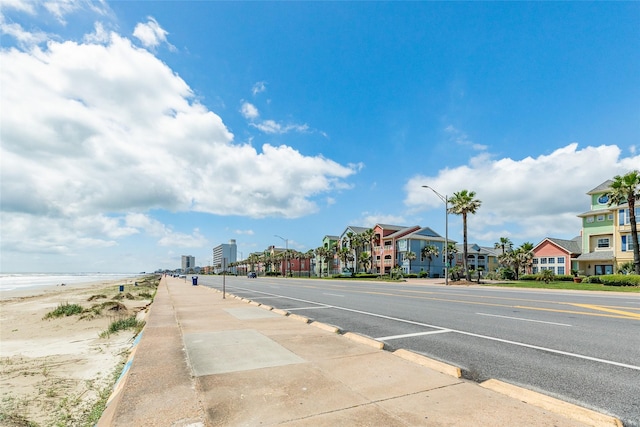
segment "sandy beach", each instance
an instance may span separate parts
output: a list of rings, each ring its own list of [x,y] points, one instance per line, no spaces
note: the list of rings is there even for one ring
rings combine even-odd
[[[148,275],[152,280],[140,277],[128,279],[43,287],[35,289],[3,291],[0,300],[0,426],[24,426],[28,425],[49,426],[59,425],[72,426],[88,426],[94,423],[131,348],[135,333],[133,328],[106,334],[112,322],[134,317],[143,322],[145,312],[155,293],[158,280]],[[82,306],[82,313],[66,316],[45,318],[49,313],[66,304]]]

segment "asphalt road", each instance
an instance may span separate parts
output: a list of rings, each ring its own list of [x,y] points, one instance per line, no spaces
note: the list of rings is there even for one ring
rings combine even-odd
[[[467,378],[479,381],[495,378],[617,417],[627,426],[640,427],[640,294],[567,291],[527,290],[511,288],[446,286],[421,282],[392,283],[345,280],[318,280],[283,278],[251,278],[226,276],[223,283],[228,292],[330,324],[383,341],[389,349],[405,348],[462,368]],[[200,276],[198,284],[222,289],[222,276]]]

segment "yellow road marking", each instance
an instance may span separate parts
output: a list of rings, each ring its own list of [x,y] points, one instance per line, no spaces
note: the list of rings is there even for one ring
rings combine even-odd
[[[598,311],[602,311],[610,313],[618,314],[622,316],[631,318],[640,319],[640,313],[634,313],[626,311],[613,309],[601,306],[586,304],[579,304],[575,303],[573,304],[569,304],[579,307],[586,308]]]
[[[347,288],[348,292],[377,295],[393,296],[407,298],[416,298],[439,301],[467,304],[513,308],[537,311],[543,311],[590,316],[624,319],[640,320],[640,313],[635,313],[614,308],[610,306],[601,306],[586,304],[559,302],[540,300],[534,300],[519,298],[469,295],[473,298],[486,299],[496,299],[516,301],[538,302],[552,304],[567,305],[604,312],[606,313],[594,313],[586,311],[579,311],[549,308],[493,303],[445,298],[428,297],[420,295],[404,295],[396,293],[383,292],[379,291],[354,289],[345,285],[327,284],[329,286],[309,285],[301,285],[301,287],[328,290],[332,288]],[[415,294],[437,294],[442,292],[431,291],[393,290],[396,292]],[[629,310],[637,310],[630,306]]]

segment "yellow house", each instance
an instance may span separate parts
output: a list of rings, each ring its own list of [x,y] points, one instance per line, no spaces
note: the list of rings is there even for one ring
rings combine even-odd
[[[577,270],[586,275],[600,275],[616,273],[623,263],[633,262],[633,243],[629,218],[629,208],[627,203],[616,206],[608,206],[612,180],[607,180],[587,193],[591,199],[591,210],[578,215],[582,220],[582,253],[577,259]],[[640,207],[635,207],[636,217],[640,217]]]

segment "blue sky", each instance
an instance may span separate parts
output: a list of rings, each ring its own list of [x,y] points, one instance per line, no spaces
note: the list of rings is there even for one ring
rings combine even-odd
[[[319,247],[324,235],[340,235],[348,225],[370,227],[377,223],[429,226],[444,236],[444,204],[424,184],[447,196],[464,189],[475,191],[483,206],[469,221],[469,241],[490,246],[504,236],[518,245],[526,241],[536,244],[546,237],[571,238],[580,233],[580,222],[576,215],[590,208],[586,192],[615,175],[640,167],[640,2],[376,2],[42,1],[3,0],[1,13],[0,90],[2,271],[76,272],[80,271],[133,272],[180,267],[180,255],[193,255],[200,266],[209,264],[212,247],[235,238],[242,256],[288,240],[288,247],[303,251]],[[462,241],[461,218],[449,216],[449,238]]]

